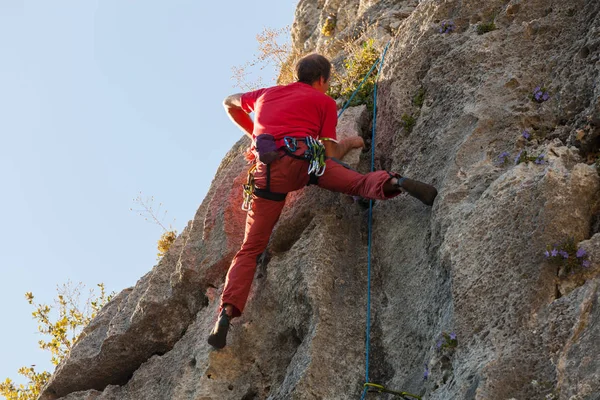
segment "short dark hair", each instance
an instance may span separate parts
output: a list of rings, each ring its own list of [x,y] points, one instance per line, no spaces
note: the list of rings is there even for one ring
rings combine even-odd
[[[315,53],[306,56],[299,60],[296,65],[296,75],[299,82],[305,83],[310,85],[322,78],[329,80],[331,69],[331,64],[329,60],[323,56]]]

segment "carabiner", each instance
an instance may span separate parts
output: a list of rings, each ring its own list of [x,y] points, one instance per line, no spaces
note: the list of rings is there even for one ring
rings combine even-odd
[[[290,137],[284,137],[284,143],[288,149],[292,152],[295,152],[297,149],[297,143],[296,138]]]
[[[319,171],[315,172],[315,175],[318,177],[322,176],[324,173],[326,169],[326,165],[324,164]]]
[[[315,171],[317,170],[318,166],[314,161],[310,161],[309,165],[308,172],[309,175]]]

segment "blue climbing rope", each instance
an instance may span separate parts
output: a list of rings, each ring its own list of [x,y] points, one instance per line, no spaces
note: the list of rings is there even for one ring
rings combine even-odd
[[[366,328],[365,374],[365,382],[361,400],[364,400],[369,390],[381,393],[387,393],[402,397],[404,399],[408,396],[418,400],[422,399],[419,396],[404,392],[387,389],[384,386],[369,382],[370,346],[371,316],[371,268],[373,211],[373,200],[369,200],[368,228],[368,253],[367,276],[367,305]],[[377,59],[362,81],[342,108],[338,114],[338,119],[349,106],[352,100],[374,70],[377,65],[378,67],[377,75],[375,81],[373,95],[374,102],[373,109],[372,136],[371,141],[371,166],[370,171],[373,172],[375,164],[375,142],[376,126],[377,104],[377,84],[388,48],[390,43],[388,42],[380,58]]]
[[[371,264],[372,242],[372,220],[373,200],[369,200],[368,230],[368,254],[367,277],[367,306],[366,329],[366,345],[365,378],[365,382],[369,383],[370,338],[371,304]],[[377,83],[389,44],[388,42],[379,61],[379,66],[375,82],[374,89],[373,123],[372,124],[371,153],[371,172],[375,171],[374,170],[375,142],[376,125],[377,103]],[[365,384],[361,399],[361,400],[365,399],[369,387]]]

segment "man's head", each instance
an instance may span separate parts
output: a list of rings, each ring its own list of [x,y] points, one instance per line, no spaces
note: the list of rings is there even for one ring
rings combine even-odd
[[[326,92],[329,86],[329,82],[331,71],[331,64],[328,59],[321,55],[317,54],[310,54],[299,60],[296,65],[296,74],[299,82],[305,83],[324,93]]]

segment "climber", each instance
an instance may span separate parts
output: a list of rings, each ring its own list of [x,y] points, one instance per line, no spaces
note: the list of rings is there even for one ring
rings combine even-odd
[[[244,239],[241,248],[234,258],[228,271],[217,321],[208,339],[208,343],[217,349],[226,346],[226,337],[231,319],[240,316],[244,309],[254,276],[258,258],[265,250],[274,227],[282,211],[287,193],[300,189],[310,184],[315,184],[328,190],[371,199],[383,200],[392,198],[404,191],[431,207],[438,192],[433,186],[384,171],[360,174],[339,161],[351,149],[365,147],[362,137],[347,138],[338,142],[336,138],[337,113],[336,102],[324,93],[328,90],[331,67],[329,60],[319,54],[312,54],[300,59],[296,66],[297,82],[283,86],[277,86],[229,96],[224,101],[224,106],[231,120],[253,140],[252,153],[257,159],[249,175],[249,181],[245,188],[248,209]],[[254,122],[250,116],[251,112],[255,113]]]

